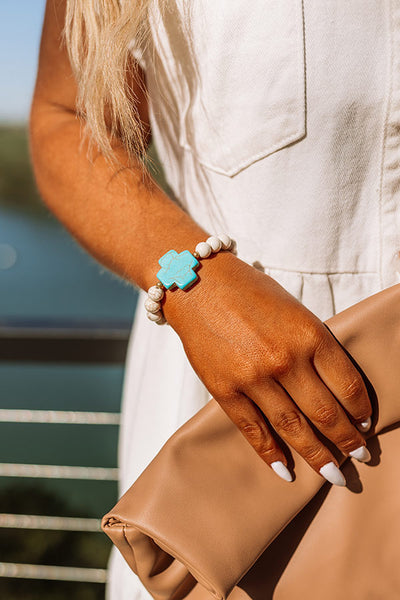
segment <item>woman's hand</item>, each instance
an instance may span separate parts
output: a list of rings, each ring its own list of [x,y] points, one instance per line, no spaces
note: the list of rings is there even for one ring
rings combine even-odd
[[[345,480],[333,455],[319,438],[318,431],[330,440],[346,455],[352,455],[359,460],[367,461],[370,457],[363,437],[355,425],[364,430],[368,429],[371,406],[362,377],[321,320],[270,277],[244,262],[229,252],[220,253],[202,261],[199,273],[200,281],[186,291],[175,289],[166,293],[163,310],[167,319],[179,335],[191,364],[209,391],[261,457],[284,479],[291,481],[286,458],[276,434],[291,446],[318,472],[334,484],[345,485]]]

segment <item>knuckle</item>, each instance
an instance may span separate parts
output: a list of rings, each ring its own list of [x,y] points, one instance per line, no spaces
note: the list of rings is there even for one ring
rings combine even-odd
[[[294,410],[290,410],[278,414],[274,420],[274,425],[279,432],[283,432],[290,435],[299,435],[303,428],[302,420],[298,412]]]
[[[339,418],[339,406],[335,403],[318,406],[314,409],[313,418],[314,423],[321,426],[330,428],[336,426],[338,422]]]
[[[251,422],[242,423],[239,427],[242,433],[248,441],[260,456],[266,460],[276,451],[271,442],[266,439],[263,426],[258,422],[255,421]]]
[[[328,333],[325,329],[315,327],[310,330],[309,337],[314,355],[318,355],[319,353],[324,352],[328,349],[329,343],[332,343]]]
[[[324,464],[329,461],[326,460],[326,452],[325,448],[321,445],[317,444],[313,444],[309,445],[305,445],[300,453],[306,460],[308,462],[313,465],[318,464]]]
[[[261,425],[257,421],[250,422],[242,423],[239,426],[239,427],[249,440],[256,442],[263,438],[263,433]]]
[[[307,326],[307,329],[303,333],[303,337],[305,341],[309,346],[312,353],[316,354],[315,353],[325,348],[326,346],[326,339],[327,341],[326,331],[319,326],[312,324]]]
[[[289,353],[285,352],[281,352],[272,356],[270,362],[270,367],[271,373],[274,378],[278,380],[287,375],[288,375],[293,368],[294,364],[294,360],[293,356]]]
[[[232,400],[237,400],[238,396],[238,391],[236,386],[234,382],[227,379],[223,381],[219,381],[212,386],[213,387],[209,386],[209,390],[211,391],[213,396],[221,402],[229,404]]]
[[[239,385],[248,384],[246,385],[256,384],[261,382],[265,379],[266,375],[266,370],[265,365],[260,364],[260,362],[254,359],[251,361],[243,362],[241,366],[240,370],[237,371],[236,376]]]
[[[364,385],[361,376],[355,376],[347,382],[342,392],[341,396],[343,400],[353,400],[357,399],[364,394]]]
[[[269,463],[269,464],[275,461],[275,460],[279,460],[277,448],[273,445],[271,444],[265,444],[260,448],[258,449],[258,453],[262,459]]]
[[[355,437],[351,437],[347,436],[343,437],[339,440],[338,445],[343,451],[348,452],[356,448],[357,448],[363,444],[363,441]]]

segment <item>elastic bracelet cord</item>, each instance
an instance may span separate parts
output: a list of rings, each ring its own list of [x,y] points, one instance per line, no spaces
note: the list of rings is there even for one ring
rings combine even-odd
[[[196,247],[193,253],[187,250],[177,253],[174,249],[170,250],[161,257],[158,262],[161,267],[156,276],[159,281],[148,289],[147,296],[144,305],[147,312],[147,317],[152,321],[160,325],[167,323],[161,308],[161,300],[163,299],[166,289],[176,286],[182,289],[186,289],[192,285],[198,278],[198,274],[194,271],[199,265],[199,259],[208,258],[212,253],[216,253],[222,250],[233,250],[234,241],[224,232],[215,236],[211,236],[204,242],[199,242]]]

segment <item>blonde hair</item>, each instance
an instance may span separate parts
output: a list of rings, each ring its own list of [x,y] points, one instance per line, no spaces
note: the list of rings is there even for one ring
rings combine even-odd
[[[113,140],[120,140],[130,159],[134,158],[143,160],[145,153],[145,136],[136,105],[136,96],[129,84],[130,77],[138,77],[132,54],[132,44],[139,48],[144,47],[146,40],[146,17],[150,0],[67,0],[63,39],[66,45],[71,65],[77,84],[78,91],[76,108],[84,123],[84,138],[89,138],[89,153],[93,148],[93,142],[109,162],[116,162],[112,144]]]

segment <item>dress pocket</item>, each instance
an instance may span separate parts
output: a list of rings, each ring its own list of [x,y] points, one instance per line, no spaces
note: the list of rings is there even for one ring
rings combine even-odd
[[[192,5],[191,25],[192,53],[195,62],[196,84],[188,87],[186,105],[180,117],[180,145],[192,153],[199,162],[210,170],[232,177],[253,163],[303,138],[306,133],[306,97],[304,35],[302,0],[233,0],[228,1],[200,0]]]

